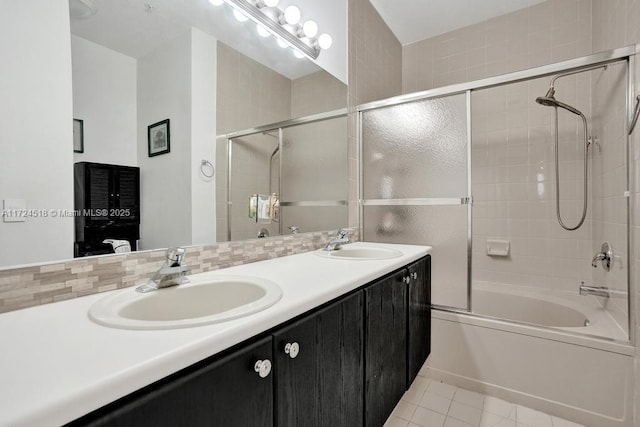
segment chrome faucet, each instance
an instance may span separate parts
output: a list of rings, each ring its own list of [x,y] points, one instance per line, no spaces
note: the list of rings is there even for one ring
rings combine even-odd
[[[598,261],[602,262],[602,266],[606,271],[610,271],[611,265],[613,258],[613,250],[608,242],[604,242],[601,246],[601,251],[596,254],[592,260],[592,267],[597,268]]]
[[[136,288],[137,292],[145,293],[168,287],[189,283],[189,279],[185,276],[189,270],[188,265],[182,262],[184,257],[185,252],[184,248],[176,247],[167,249],[165,262],[162,266],[147,283]]]
[[[343,244],[347,244],[351,242],[347,234],[355,230],[351,228],[339,228],[336,235],[323,249],[325,251],[330,251],[339,250]]]

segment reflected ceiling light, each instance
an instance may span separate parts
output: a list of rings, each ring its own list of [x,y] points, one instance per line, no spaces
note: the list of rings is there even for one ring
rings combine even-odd
[[[297,58],[302,59],[300,58],[304,58],[304,55],[299,51],[295,49],[293,51],[293,55]]]
[[[98,10],[97,7],[92,0],[69,0],[69,13],[71,19],[86,19],[96,14]]]
[[[246,22],[249,18],[237,9],[234,9],[233,12],[234,17],[239,21],[242,22]]]
[[[301,12],[299,8],[293,5],[291,5],[286,8],[284,12],[284,18],[287,24],[292,25],[296,25],[300,22],[301,16]]]
[[[257,29],[257,33],[262,37],[266,37],[270,36],[270,34],[268,30],[261,24],[256,24]]]
[[[320,35],[318,39],[318,43],[320,47],[320,48],[325,49],[325,50],[330,48],[332,44],[332,38],[329,34],[323,33],[325,34]]]
[[[303,25],[303,30],[304,36],[311,38],[315,37],[318,33],[318,26],[316,22],[312,20],[307,20]]]
[[[223,4],[224,2],[224,0],[209,0],[209,3],[215,6],[218,6]]]
[[[326,49],[332,42],[331,36],[324,34],[317,39],[318,25],[314,20],[308,20],[300,26],[301,12],[298,7],[291,5],[286,8],[284,12],[277,7],[279,0],[209,0],[211,4],[216,5],[223,1],[232,7],[234,15],[238,20],[243,21],[250,19],[258,25],[257,30],[261,36],[275,35],[281,47],[292,47],[297,57],[302,57],[306,55],[312,59],[317,59],[322,48]]]

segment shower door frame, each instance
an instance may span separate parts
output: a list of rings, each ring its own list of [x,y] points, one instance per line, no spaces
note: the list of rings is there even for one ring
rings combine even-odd
[[[471,111],[471,91],[491,88],[551,76],[568,71],[577,71],[597,65],[603,65],[623,61],[627,61],[627,83],[625,132],[626,138],[625,166],[626,170],[626,210],[627,244],[626,252],[627,280],[628,340],[635,346],[636,337],[632,332],[636,319],[634,298],[636,290],[631,279],[631,241],[630,192],[630,145],[631,137],[627,132],[633,112],[635,96],[636,55],[640,53],[640,45],[631,45],[582,57],[483,79],[441,87],[362,104],[356,107],[357,121],[358,172],[359,182],[357,199],[358,203],[359,235],[364,238],[364,206],[421,205],[468,205],[467,230],[467,309],[445,306],[433,305],[434,309],[484,318],[489,317],[472,311],[472,216],[473,202],[472,193],[471,126],[472,122]],[[468,198],[439,199],[433,198],[408,200],[390,199],[386,201],[382,199],[369,200],[364,198],[363,121],[363,112],[418,101],[466,94],[467,102],[467,152]],[[541,328],[554,329],[541,326]],[[608,338],[597,337],[604,340]]]
[[[301,125],[324,121],[342,117],[348,117],[348,110],[345,108],[322,113],[296,118],[248,129],[233,132],[218,136],[217,138],[226,140],[227,148],[227,180],[226,191],[227,241],[232,241],[231,237],[232,227],[232,209],[233,203],[230,199],[232,187],[232,180],[233,140],[235,139],[268,132],[278,131],[278,146],[280,155],[279,170],[279,176],[282,177],[283,151],[283,145],[284,129]],[[280,206],[285,207],[289,206],[310,207],[343,206],[348,206],[348,200],[326,200],[324,201],[279,201]],[[278,226],[280,236],[284,235],[282,228],[282,211],[281,216]],[[280,178],[278,189],[278,196],[282,197],[282,181]]]

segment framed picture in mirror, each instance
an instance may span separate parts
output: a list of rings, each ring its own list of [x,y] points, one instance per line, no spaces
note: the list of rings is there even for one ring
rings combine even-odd
[[[84,153],[84,149],[83,120],[77,119],[73,119],[73,151],[76,153]]]
[[[151,157],[171,152],[170,151],[170,122],[169,118],[148,126],[148,156]]]

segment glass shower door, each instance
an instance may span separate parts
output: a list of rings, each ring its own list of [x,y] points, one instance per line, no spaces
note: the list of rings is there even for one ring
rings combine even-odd
[[[288,234],[294,226],[301,232],[320,230],[333,230],[348,225],[347,200],[348,196],[347,149],[347,122],[346,115],[334,118],[283,128],[281,167],[282,178],[280,203],[282,228],[283,234]]]
[[[445,97],[423,100],[363,111],[361,115],[362,133],[362,220],[364,241],[428,245],[432,246],[432,304],[468,310],[468,294],[470,219],[468,161],[468,94],[459,94]]]

